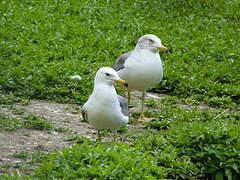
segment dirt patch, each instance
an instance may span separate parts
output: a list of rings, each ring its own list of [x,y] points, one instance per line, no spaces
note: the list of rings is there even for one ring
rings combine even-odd
[[[0,112],[5,114],[13,118],[16,118],[21,120],[21,116],[24,116],[26,114],[33,114],[42,117],[48,121],[52,122],[56,128],[62,128],[67,129],[63,132],[51,131],[46,131],[34,130],[22,128],[15,131],[0,131],[0,165],[11,162],[18,162],[23,159],[17,159],[13,157],[13,154],[24,152],[28,152],[32,153],[38,151],[49,152],[53,150],[58,150],[69,146],[74,142],[68,142],[64,139],[69,136],[74,135],[84,136],[92,139],[95,135],[94,129],[90,128],[87,123],[80,122],[80,115],[72,113],[73,109],[72,105],[66,104],[61,104],[55,103],[48,101],[32,100],[27,106],[14,105],[14,109],[21,108],[25,110],[24,115],[15,115],[11,108],[1,108]]]
[[[131,92],[131,102],[132,100],[130,107],[131,105],[130,112],[140,112],[141,110],[141,104],[142,92],[138,91],[133,91],[135,92]],[[169,95],[164,94],[160,94],[147,92],[146,94],[145,101],[150,100],[148,99],[160,100],[165,97]],[[160,111],[160,109],[154,107],[150,107],[144,106],[144,111],[149,111],[147,110],[156,111]]]
[[[71,104],[62,104],[44,100],[32,100],[26,105],[22,105],[16,104],[9,106],[1,107],[0,112],[8,116],[13,118],[20,119],[24,116],[28,114],[36,115],[42,117],[48,121],[52,122],[57,128],[63,128],[67,130],[63,132],[51,131],[44,131],[34,130],[22,128],[15,131],[0,131],[0,165],[9,162],[18,162],[23,160],[13,157],[13,154],[24,152],[29,152],[31,153],[40,150],[46,152],[50,152],[53,150],[58,150],[67,147],[71,146],[74,142],[66,141],[66,138],[72,136],[81,136],[92,139],[96,139],[97,135],[96,131],[86,122],[81,122],[82,119],[79,106]],[[140,111],[141,96],[141,92],[134,92],[132,98],[135,107],[130,109],[131,112]],[[140,125],[128,125],[129,131],[142,129],[141,123]],[[147,94],[147,98],[159,98],[161,95],[155,95],[152,93]],[[21,109],[25,112],[20,115],[15,114],[13,110]],[[111,141],[113,137],[109,136],[104,136],[102,141]]]
[[[94,129],[91,128],[88,123],[84,122],[81,122],[82,119],[80,111],[80,106],[69,104],[63,104],[46,101],[32,100],[28,106],[26,106],[26,111],[35,114],[44,118],[53,123],[56,127],[60,127],[68,129],[73,133],[75,133],[81,136],[84,136],[88,138],[94,138],[95,134]]]
[[[32,100],[26,105],[22,105],[16,104],[9,106],[4,107],[0,105],[0,112],[13,118],[21,119],[24,115],[33,114],[42,117],[48,121],[52,122],[56,128],[62,128],[67,130],[62,132],[54,131],[44,131],[34,130],[22,128],[15,131],[0,131],[0,166],[6,163],[11,162],[18,162],[23,160],[15,157],[12,155],[21,152],[28,152],[32,153],[41,150],[39,151],[49,152],[71,146],[75,142],[71,141],[66,141],[66,138],[73,136],[81,136],[92,139],[96,139],[97,135],[96,131],[86,122],[81,122],[82,119],[79,106],[71,104],[62,104],[49,101],[41,100]],[[130,112],[140,112],[141,108],[141,100],[142,92],[132,92],[132,107],[130,108]],[[142,123],[139,123],[134,125],[132,124],[128,125],[127,133],[122,133],[121,137],[132,132],[136,134],[137,133],[133,131],[143,131]],[[146,99],[151,99],[160,100],[168,95],[162,94],[150,93],[146,93]],[[103,141],[111,141],[112,138],[111,134],[103,137]],[[17,109],[21,109],[25,112],[19,116],[13,111]],[[145,107],[145,110],[160,111],[159,109],[152,107]],[[185,109],[189,109],[190,107],[186,105],[178,105]],[[125,140],[129,138],[126,136]]]

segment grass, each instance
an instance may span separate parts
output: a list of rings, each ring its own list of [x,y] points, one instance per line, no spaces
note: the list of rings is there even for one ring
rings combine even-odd
[[[66,149],[62,152],[55,153],[49,156],[47,161],[37,169],[33,177],[42,179],[61,178],[71,179],[80,178],[92,178],[107,179],[110,177],[117,179],[126,177],[138,179],[158,178],[181,179],[185,179],[197,177],[200,178],[213,178],[217,176],[228,177],[235,179],[239,178],[239,151],[239,139],[240,135],[238,130],[239,124],[239,115],[233,115],[234,119],[229,123],[228,119],[229,113],[223,116],[217,120],[213,121],[212,117],[216,115],[204,110],[201,115],[199,112],[184,112],[190,116],[187,121],[178,111],[184,111],[180,108],[172,112],[172,115],[165,118],[172,122],[168,129],[156,128],[156,125],[139,137],[129,145],[121,143],[99,143],[83,138],[78,138],[79,145]],[[155,129],[161,129],[156,131]]]
[[[19,97],[13,96],[15,95],[11,93],[7,94],[0,90],[0,104],[4,105],[8,105],[14,103],[21,103],[24,101]]]
[[[25,121],[23,123],[24,127],[31,129],[40,130],[52,130],[54,129],[54,125],[50,122],[41,117],[36,117],[38,116],[32,115],[30,114],[25,117]]]
[[[2,113],[0,113],[0,130],[2,129],[8,131],[13,131],[22,128],[24,128],[36,130],[55,130],[61,132],[65,131],[65,129],[63,128],[57,128],[50,122],[41,117],[36,116],[31,114],[27,115],[22,119],[16,118],[12,118]]]
[[[218,101],[227,101],[227,103],[239,103],[239,69],[240,65],[239,58],[239,5],[239,1],[170,1],[153,1],[147,4],[142,1],[116,1],[112,2],[98,1],[62,1],[57,4],[49,0],[33,1],[24,0],[20,3],[13,1],[3,1],[0,6],[2,19],[0,25],[1,29],[1,42],[0,69],[1,74],[0,79],[2,91],[13,93],[18,96],[46,99],[52,99],[63,102],[75,102],[81,104],[85,102],[92,89],[92,80],[97,69],[102,66],[111,66],[119,55],[134,48],[137,39],[142,35],[148,33],[153,33],[159,36],[165,45],[174,51],[171,55],[162,55],[165,70],[163,83],[153,89],[154,91],[166,92],[183,97],[190,97],[219,105]],[[70,75],[78,74],[83,78],[79,81],[69,79]]]
[[[191,111],[185,110],[181,108],[162,103],[158,103],[157,107],[163,109],[161,113],[152,114],[156,119],[145,126],[149,129],[137,137],[134,136],[135,140],[129,143],[104,143],[87,140],[89,139],[74,136],[68,137],[66,141],[74,141],[79,144],[67,149],[48,156],[48,160],[35,170],[35,174],[31,177],[43,179],[50,179],[59,178],[67,179],[86,178],[107,179],[111,177],[113,179],[129,178],[140,179],[164,179],[162,178],[175,179],[210,178],[215,179],[219,178],[238,179],[240,176],[240,158],[240,143],[239,122],[240,118],[239,113],[233,112],[228,112],[219,116],[219,111],[213,112],[209,110],[200,111],[196,109]]]
[[[0,113],[0,129],[3,129],[8,131],[12,131],[20,128],[21,126],[22,128],[22,124],[20,120],[13,118],[11,118],[2,113]]]
[[[239,112],[240,86],[239,82],[240,78],[240,40],[239,36],[240,4],[238,0],[227,1],[221,0],[187,0],[170,1],[164,0],[147,2],[139,0],[115,1],[89,1],[67,0],[59,1],[41,0],[37,1],[30,0],[14,1],[0,1],[0,29],[0,103],[5,105],[21,102],[23,98],[49,99],[60,102],[72,102],[82,105],[87,99],[92,90],[93,84],[93,78],[97,69],[103,66],[111,66],[122,53],[133,49],[138,38],[145,34],[152,33],[158,35],[162,40],[163,44],[172,50],[172,55],[161,54],[164,65],[164,80],[150,91],[171,94],[160,102],[152,100],[146,102],[147,106],[162,110],[148,112],[155,120],[145,125],[146,129],[142,136],[134,137],[134,141],[127,143],[100,143],[75,136],[66,138],[70,141],[76,141],[78,145],[47,156],[47,161],[38,167],[27,179],[37,178],[42,179],[55,179],[59,178],[72,179],[76,178],[117,179],[125,178],[146,179],[197,179],[201,178],[222,179],[239,179],[240,173]],[[24,124],[0,113],[0,127],[9,130],[14,130],[24,125],[30,128],[45,129],[51,129],[53,125],[34,117],[26,117]],[[81,75],[81,80],[71,80],[70,75]],[[179,104],[190,106],[189,110],[180,108]],[[203,104],[207,107],[203,111],[197,107]],[[14,179],[21,179],[20,175],[13,175]],[[132,117],[137,117],[139,113],[134,113]],[[5,179],[12,179],[7,174]]]
[[[21,175],[24,173],[26,175],[30,175],[43,159],[46,159],[47,154],[44,153],[39,151],[33,152],[32,153],[24,151],[20,151],[15,153],[11,156],[13,157],[22,160],[15,163],[6,163],[3,165],[1,165],[1,173],[6,173],[0,175],[0,179],[10,179],[8,180],[17,179],[23,179],[23,178]],[[24,178],[24,179],[29,179],[31,178],[25,177]],[[9,175],[4,175],[7,174]]]

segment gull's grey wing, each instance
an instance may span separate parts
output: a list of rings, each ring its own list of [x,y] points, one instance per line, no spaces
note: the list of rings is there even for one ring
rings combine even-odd
[[[120,104],[121,110],[121,111],[125,116],[129,116],[128,104],[126,100],[121,96],[118,95],[118,100]]]
[[[114,68],[117,72],[118,71],[124,68],[124,64],[126,60],[126,58],[127,60],[129,56],[130,57],[132,53],[132,51],[131,51],[129,52],[128,52],[122,55],[116,60],[115,64],[113,64],[112,68],[113,66],[113,70]]]
[[[83,119],[84,122],[87,122],[88,118],[87,112],[85,108],[84,109],[84,105],[81,110],[81,112]]]

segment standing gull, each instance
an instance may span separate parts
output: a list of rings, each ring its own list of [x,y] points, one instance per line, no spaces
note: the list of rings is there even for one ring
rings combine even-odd
[[[138,90],[143,92],[142,97],[141,114],[139,119],[142,121],[146,121],[151,120],[144,116],[143,110],[145,97],[145,91],[153,86],[157,84],[162,80],[163,74],[163,68],[161,59],[158,51],[168,51],[168,49],[162,45],[161,40],[157,36],[153,35],[143,35],[138,41],[136,45],[134,50],[124,54],[118,58],[116,62],[113,67],[118,73],[118,75],[128,83],[130,89]],[[130,91],[128,91],[128,102],[130,105]]]
[[[118,95],[117,94],[115,89],[113,85],[116,82],[121,84],[127,87],[127,83],[118,76],[117,72],[113,69],[109,67],[104,67],[99,69],[95,77],[94,82],[94,89],[87,102],[83,105],[82,110],[82,114],[83,118],[89,122],[98,132],[98,139],[101,140],[100,131],[102,129],[108,129],[115,132],[114,139],[115,141],[116,130],[128,123],[129,119],[128,105],[124,98]]]

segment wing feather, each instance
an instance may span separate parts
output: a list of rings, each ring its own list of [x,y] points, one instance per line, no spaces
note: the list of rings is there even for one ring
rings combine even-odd
[[[129,57],[131,56],[132,52],[131,50],[130,52],[128,52],[122,55],[116,60],[115,64],[113,64],[112,68],[113,66],[113,70],[114,68],[117,72],[118,71],[124,68],[124,64]]]
[[[121,111],[125,116],[129,116],[128,103],[127,102],[122,96],[118,95],[118,100],[120,104],[121,110]]]

